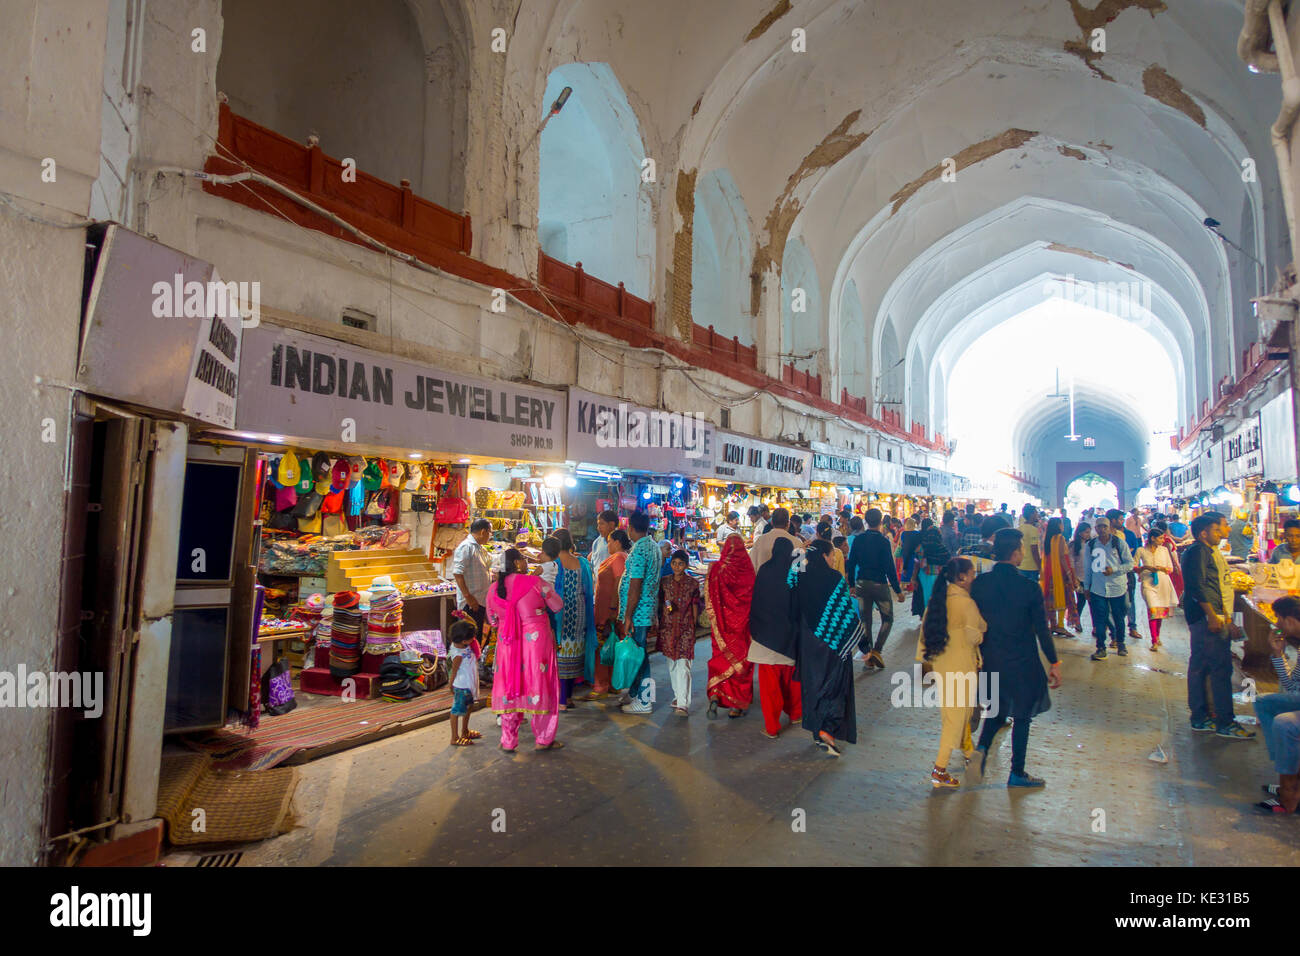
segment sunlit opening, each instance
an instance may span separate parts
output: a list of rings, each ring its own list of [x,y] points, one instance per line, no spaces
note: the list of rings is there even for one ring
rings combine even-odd
[[[1017,425],[1070,408],[1072,391],[1086,390],[1140,423],[1146,467],[1157,469],[1170,463],[1173,456],[1168,437],[1175,431],[1178,412],[1178,379],[1167,352],[1141,324],[1088,306],[1054,298],[1010,318],[981,336],[958,358],[947,381],[947,419],[950,436],[958,441],[952,467],[960,474],[979,474],[1024,468],[1026,455],[1032,456],[1035,450],[1015,447]],[[1078,448],[1078,459],[1087,457],[1083,439],[1100,436],[1076,434],[1071,447]],[[1044,478],[1051,461],[1028,462]]]

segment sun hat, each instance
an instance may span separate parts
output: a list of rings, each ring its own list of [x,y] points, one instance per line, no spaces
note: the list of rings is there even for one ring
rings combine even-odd
[[[360,600],[360,595],[355,591],[341,591],[336,593],[332,596],[331,603],[335,609],[354,609],[358,607]]]
[[[372,597],[379,594],[394,592],[398,589],[392,584],[391,575],[380,575],[373,579],[369,587]]]

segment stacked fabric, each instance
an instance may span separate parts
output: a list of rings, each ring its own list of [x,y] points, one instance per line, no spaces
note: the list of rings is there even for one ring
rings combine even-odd
[[[399,654],[402,650],[401,640],[403,600],[387,574],[375,578],[369,589],[370,597],[365,653],[378,655]]]
[[[329,665],[331,674],[336,680],[355,675],[361,668],[361,650],[365,640],[365,622],[359,607],[359,594],[353,590],[335,593],[332,599],[333,611],[330,636]]]

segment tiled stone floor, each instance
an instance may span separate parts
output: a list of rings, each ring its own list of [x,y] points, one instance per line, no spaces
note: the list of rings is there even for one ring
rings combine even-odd
[[[1178,615],[1165,623],[1166,650],[1155,655],[1139,644],[1129,657],[1090,662],[1091,639],[1058,639],[1065,685],[1053,694],[1054,709],[1033,722],[1028,768],[1049,783],[1043,791],[1007,791],[1010,734],[1000,734],[984,780],[963,771],[961,790],[934,792],[927,781],[940,729],[937,711],[890,707],[890,673],[912,667],[916,619],[900,618],[886,650],[886,672],[856,676],[859,742],[836,761],[812,746],[810,735],[795,728],[770,741],[761,735],[757,707],[741,720],[706,720],[703,696],[708,641],[698,643],[692,716],[679,719],[661,702],[650,718],[626,716],[597,703],[560,716],[563,752],[533,753],[527,729],[513,759],[496,749],[499,733],[489,712],[476,712],[470,725],[486,735],[474,748],[451,748],[445,723],[316,761],[304,767],[295,803],[299,829],[246,850],[243,865],[731,864],[1000,865],[1294,865],[1300,862],[1300,820],[1255,814],[1260,783],[1275,781],[1261,741],[1231,742],[1189,732],[1186,707],[1186,628]],[[656,655],[652,667],[662,695],[668,686],[664,661]],[[1170,756],[1166,765],[1147,758],[1159,744]]]

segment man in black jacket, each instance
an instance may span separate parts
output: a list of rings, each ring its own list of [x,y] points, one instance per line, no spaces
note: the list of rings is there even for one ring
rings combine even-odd
[[[1256,734],[1235,721],[1233,706],[1231,641],[1243,635],[1232,621],[1235,594],[1229,579],[1229,568],[1218,547],[1228,532],[1227,519],[1217,512],[1206,512],[1192,521],[1190,531],[1197,541],[1183,552],[1181,561],[1184,583],[1182,605],[1190,634],[1190,658],[1188,668],[1188,698],[1192,730],[1199,732],[1215,732],[1221,739],[1252,740]],[[1206,690],[1208,680],[1214,708],[1214,720],[1210,719]]]
[[[1040,587],[1020,574],[1018,569],[1023,556],[1022,533],[1008,528],[997,531],[993,539],[993,557],[998,562],[989,572],[979,575],[972,584],[971,595],[988,627],[982,645],[983,669],[989,676],[989,687],[997,687],[996,715],[985,717],[977,749],[981,752],[980,772],[984,771],[995,733],[1012,717],[1012,765],[1007,787],[1041,788],[1046,782],[1025,772],[1025,763],[1031,719],[1051,707],[1048,689],[1060,687],[1060,665],[1048,626]],[[1043,671],[1039,649],[1051,664],[1050,676]]]
[[[866,669],[883,669],[884,664],[881,652],[892,627],[894,600],[902,601],[901,589],[889,540],[880,531],[882,512],[873,507],[866,514],[867,529],[854,537],[845,568],[846,577],[852,586],[855,582],[860,616],[866,632],[858,649],[868,652],[865,664]],[[874,644],[870,648],[873,606],[880,612],[881,626]]]

